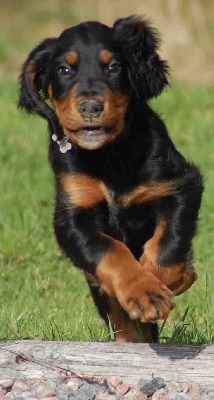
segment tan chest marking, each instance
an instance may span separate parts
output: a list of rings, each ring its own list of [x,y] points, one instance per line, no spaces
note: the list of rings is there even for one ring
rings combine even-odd
[[[86,208],[90,208],[95,206],[104,200],[111,204],[112,199],[111,198],[111,194],[109,190],[103,182],[96,178],[89,176],[85,174],[79,174],[73,175],[61,173],[58,177],[58,181],[62,191],[68,198],[72,206]]]
[[[64,173],[61,173],[57,179],[62,191],[68,198],[71,204],[78,207],[88,208],[93,207],[105,200],[109,204],[113,204],[113,200],[111,192],[107,186],[100,180],[96,178],[82,173],[73,175]],[[141,184],[130,193],[120,196],[117,202],[124,207],[128,207],[133,203],[141,204],[159,200],[164,197],[174,194],[176,191],[173,180],[164,182]]]
[[[174,194],[176,191],[174,183],[174,181],[164,181],[162,182],[141,184],[137,187],[130,193],[120,196],[119,201],[124,207],[128,207],[129,206],[133,203],[148,203],[154,201],[156,201],[164,197]]]

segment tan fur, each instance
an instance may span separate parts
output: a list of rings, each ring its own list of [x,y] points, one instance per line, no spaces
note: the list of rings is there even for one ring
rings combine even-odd
[[[68,197],[69,203],[73,206],[77,207],[90,208],[95,206],[99,203],[103,201],[111,202],[111,197],[109,192],[106,186],[98,179],[84,174],[80,174],[72,175],[63,173],[58,176],[58,182],[63,193]]]
[[[110,311],[108,315],[114,334],[115,338],[117,342],[128,343],[126,342],[138,343],[142,341],[147,342],[147,343],[152,342],[151,331],[151,325],[147,323],[142,323],[140,329],[142,330],[143,338],[141,338],[139,333],[137,327],[136,321],[131,320],[128,315],[121,306],[117,299],[113,297],[109,298]]]
[[[78,134],[81,129],[84,129],[85,123],[77,109],[77,103],[88,98],[83,96],[78,96],[78,85],[74,86],[66,97],[61,99],[54,99],[51,87],[49,84],[48,93],[65,134],[73,144],[87,149],[87,146]],[[115,94],[105,85],[104,92],[104,96],[92,96],[91,98],[103,101],[104,103],[104,110],[101,114],[99,120],[97,120],[97,124],[105,130],[111,128],[111,132],[107,133],[103,133],[103,138],[101,146],[103,146],[115,139],[117,135],[122,134],[125,124],[124,118],[127,110],[130,98],[130,93],[123,95]]]
[[[51,101],[53,97],[53,89],[51,84],[49,84],[48,87],[48,95],[50,99]]]
[[[112,53],[107,50],[102,50],[100,53],[100,60],[103,64],[107,64],[111,61],[112,57]]]
[[[149,183],[141,184],[137,187],[130,193],[123,195],[119,198],[119,202],[125,207],[127,207],[134,203],[145,203],[149,202],[156,201],[166,196],[174,194],[176,190],[175,185],[173,181],[162,181],[164,182]]]
[[[121,306],[117,299],[113,297],[109,298],[110,307],[110,311],[108,315],[109,319],[111,323],[115,338],[117,342],[136,342],[136,343],[140,342],[140,337],[137,331],[136,322],[130,320],[129,316],[124,310]]]
[[[145,271],[150,271],[168,287],[172,291],[174,295],[178,295],[186,291],[194,282],[197,278],[197,276],[192,265],[181,263],[177,265],[161,266],[159,265],[158,258],[160,250],[160,241],[164,234],[166,227],[166,221],[164,217],[159,222],[157,226],[154,234],[152,238],[145,243],[144,248],[144,253],[141,257],[139,261]]]
[[[143,322],[153,322],[159,319],[167,319],[170,310],[174,307],[174,303],[171,299],[172,292],[166,288],[166,286],[150,272],[144,271],[126,246],[121,242],[111,238],[112,242],[112,249],[106,254],[98,265],[96,271],[97,276],[100,282],[101,289],[111,297],[116,297],[123,308],[129,315],[130,319],[139,319]],[[152,299],[154,300],[157,305],[156,307]]]
[[[68,64],[73,65],[75,65],[78,61],[78,54],[76,52],[72,51],[68,53],[67,53],[65,58],[68,63]]]

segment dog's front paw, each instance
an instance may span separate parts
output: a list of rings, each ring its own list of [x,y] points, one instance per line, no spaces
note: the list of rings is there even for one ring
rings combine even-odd
[[[158,320],[166,320],[168,317],[170,311],[174,308],[175,304],[173,300],[172,301],[173,294],[162,282],[151,273],[145,273],[145,272],[136,276],[128,286],[120,284],[120,289],[117,294],[120,303],[131,319],[138,319],[144,322],[155,322]]]

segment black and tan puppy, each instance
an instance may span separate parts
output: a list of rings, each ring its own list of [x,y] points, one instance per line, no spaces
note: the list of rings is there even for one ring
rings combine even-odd
[[[199,170],[192,164],[188,163],[175,148],[169,137],[163,121],[147,104],[148,100],[160,94],[167,84],[168,67],[166,62],[160,59],[156,51],[159,43],[157,33],[143,18],[133,16],[116,21],[112,28],[96,22],[86,22],[65,30],[59,37],[46,39],[32,51],[23,66],[20,78],[20,92],[19,107],[30,113],[36,113],[48,121],[50,136],[49,158],[55,175],[56,195],[54,222],[55,235],[60,246],[77,267],[83,269],[98,310],[106,322],[110,319],[118,341],[140,341],[135,321],[139,319],[146,341],[157,341],[157,320],[166,319],[174,305],[172,297],[182,293],[192,285],[196,278],[192,263],[192,252],[191,243],[195,232],[203,185]],[[46,102],[47,98],[52,102],[52,108]]]

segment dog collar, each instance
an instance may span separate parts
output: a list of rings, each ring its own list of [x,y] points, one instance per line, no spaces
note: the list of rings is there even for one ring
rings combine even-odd
[[[52,136],[52,140],[58,144],[59,146],[59,148],[61,153],[65,153],[70,150],[72,149],[72,145],[69,141],[67,137],[65,136],[61,139],[58,138],[56,134],[53,134]]]

